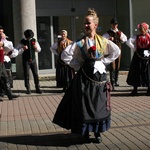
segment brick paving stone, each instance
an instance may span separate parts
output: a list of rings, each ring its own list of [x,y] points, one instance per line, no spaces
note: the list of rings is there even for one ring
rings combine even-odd
[[[8,121],[7,124],[7,135],[15,135],[16,134],[15,127],[15,122],[13,121]]]
[[[15,144],[8,143],[7,145],[7,149],[10,150],[18,150],[17,145]]]
[[[86,144],[84,145],[88,148],[86,149],[93,150],[98,150],[98,149],[95,144],[91,143]]]
[[[137,139],[138,145],[141,145],[139,147],[142,149],[149,149],[150,147],[150,145],[146,145],[144,142],[144,140],[143,135],[135,130],[135,128],[131,128],[129,131],[126,127],[124,130],[128,131],[131,135]],[[135,139],[134,141],[136,142]]]
[[[129,148],[125,141],[127,140],[123,135],[118,132],[114,132],[117,130],[109,130],[109,131],[107,135],[112,141],[113,143],[119,147],[119,149],[124,150],[130,149]],[[109,133],[111,133],[112,139],[111,138],[109,135]],[[116,141],[114,141],[114,138],[116,138]]]
[[[66,149],[69,150],[78,150],[78,148],[77,147],[73,145],[74,146],[70,146]]]
[[[30,124],[28,120],[22,120],[23,128],[24,134],[31,134],[32,133],[31,130]]]
[[[126,130],[127,129],[123,129],[121,132],[125,137],[129,139],[130,143],[130,144],[127,142],[128,145],[131,150],[133,149],[140,150],[141,149],[139,143],[141,141],[137,140],[137,138],[131,135],[133,134],[130,134],[130,129]],[[128,133],[128,131],[129,131],[129,132]]]
[[[23,129],[23,125],[20,117],[20,120],[15,121],[15,135],[19,135],[24,133]]]
[[[49,133],[50,132],[55,132],[56,131],[52,122],[49,122],[49,120],[45,120],[45,123],[47,127]]]
[[[109,150],[107,146],[102,143],[99,144],[99,143],[96,144],[95,142],[95,144],[99,150]]]
[[[32,134],[36,133],[40,133],[39,126],[37,122],[35,121],[37,120],[30,120],[30,125]]]
[[[7,143],[3,142],[0,142],[0,149],[3,150],[7,150]]]
[[[76,145],[78,149],[79,150],[87,150],[87,146],[85,145]]]
[[[53,146],[49,146],[48,145],[47,150],[57,150],[57,148]]]
[[[119,78],[120,86],[115,88],[116,90],[111,92],[112,118],[112,124],[110,129],[106,132],[102,133],[102,143],[98,144],[94,143],[82,143],[82,140],[76,135],[70,134],[70,130],[66,130],[52,123],[53,117],[58,105],[63,97],[64,93],[61,93],[61,89],[56,88],[56,81],[52,80],[48,81],[40,81],[41,87],[43,94],[36,94],[33,80],[30,81],[32,89],[32,93],[29,95],[25,94],[26,90],[24,86],[24,80],[14,80],[14,84],[13,93],[17,93],[21,95],[20,97],[15,100],[9,101],[6,95],[1,102],[0,100],[0,110],[1,114],[0,123],[0,150],[2,148],[8,150],[17,150],[21,149],[30,150],[38,150],[42,149],[49,150],[54,149],[77,150],[98,150],[118,150],[149,150],[150,148],[150,98],[145,95],[146,88],[139,88],[139,96],[133,97],[128,95],[132,91],[132,87],[126,84],[126,75],[120,75]],[[94,134],[91,134],[92,139]]]
[[[1,125],[0,126],[1,128],[0,135],[3,136],[7,135],[7,122],[5,121],[1,121],[0,123]]]
[[[18,144],[17,146],[17,150],[28,150],[26,145],[24,145]]]
[[[125,149],[129,148],[124,144],[123,145],[121,140],[120,142],[120,139],[116,136],[113,134],[114,130],[109,130],[107,133],[107,137],[108,137],[110,141],[116,145],[118,149],[122,149],[121,148]]]
[[[27,145],[27,149],[30,150],[37,150],[37,147],[34,145]]]

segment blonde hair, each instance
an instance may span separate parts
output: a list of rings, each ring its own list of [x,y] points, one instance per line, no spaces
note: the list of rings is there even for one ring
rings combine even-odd
[[[66,35],[67,37],[67,33],[68,34],[66,30],[62,30],[61,33],[63,33],[63,31]]]
[[[94,8],[89,8],[86,14],[86,16],[92,16],[94,20],[94,22],[98,24],[99,23],[99,19],[96,12]]]

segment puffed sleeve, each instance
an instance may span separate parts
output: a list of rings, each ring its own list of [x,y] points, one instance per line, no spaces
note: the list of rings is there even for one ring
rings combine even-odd
[[[108,65],[109,64],[118,58],[121,52],[119,47],[111,41],[109,40],[108,40],[105,53],[104,56],[105,56],[102,60],[105,65]]]
[[[127,37],[122,31],[121,33],[121,37],[120,38],[123,44],[124,43],[127,41]]]
[[[20,55],[24,52],[23,45],[24,44],[18,43],[17,47],[16,48],[18,51],[19,56]]]
[[[104,34],[103,35],[104,38],[109,39],[110,37],[110,36],[107,32]]]
[[[11,53],[10,58],[14,58],[14,57],[18,56],[18,50],[17,49],[13,49],[12,51],[12,55]]]
[[[134,36],[128,39],[126,43],[129,48],[131,48],[134,52],[136,49],[135,43],[136,39],[136,36],[134,34]]]
[[[58,46],[58,42],[55,42],[50,48],[51,51],[56,55],[58,55],[58,50],[57,52]]]
[[[41,52],[41,48],[39,42],[36,41],[35,46],[36,44],[36,48],[35,51],[37,52]]]
[[[4,44],[4,50],[5,52],[9,52],[13,50],[14,49],[13,44],[11,41],[4,40],[3,42]]]
[[[77,42],[75,42],[71,44],[66,47],[61,54],[61,59],[68,65],[73,68],[77,71],[80,67],[82,64],[83,60],[81,56],[81,52],[80,49],[76,43]]]

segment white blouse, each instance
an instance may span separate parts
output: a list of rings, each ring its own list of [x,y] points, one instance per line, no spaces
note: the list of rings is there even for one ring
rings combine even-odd
[[[61,59],[67,64],[73,68],[77,71],[83,63],[84,59],[81,56],[82,54],[80,49],[76,42],[75,42],[71,44],[67,47],[66,48],[62,53],[61,55]],[[95,61],[95,66],[94,66],[96,70],[100,72],[100,73],[107,72],[105,71],[106,69],[105,65],[107,65],[114,61],[114,60],[118,58],[121,52],[118,46],[111,41],[109,40],[107,40],[107,44],[106,49],[104,53],[104,55],[105,55],[107,56],[103,58],[99,61]],[[94,69],[94,72],[93,73],[97,72]]]
[[[14,48],[13,43],[12,42],[7,40],[8,39],[2,39],[2,40],[4,43],[4,50],[5,52],[9,52],[12,51],[11,55],[9,56],[4,55],[4,61],[5,61],[9,62],[11,57],[12,58],[13,58],[17,56],[18,54],[18,50]]]
[[[138,36],[135,35],[133,36],[132,37],[128,39],[126,43],[129,47],[130,48],[134,51],[136,50],[136,37]]]
[[[24,44],[18,43],[17,47],[15,48],[20,52],[18,54],[20,55],[24,52],[23,45]],[[41,48],[37,40],[35,43],[35,44],[37,47],[35,50],[35,52],[41,52]],[[30,38],[30,40],[31,40],[31,39]]]
[[[127,41],[127,37],[122,31],[121,33],[121,37],[120,35],[121,43],[125,43]],[[102,36],[105,37],[107,39],[111,38],[110,37],[110,36],[107,32]],[[112,29],[110,29],[114,32],[118,32],[120,30],[117,29],[116,31]]]
[[[57,52],[58,46],[58,42],[55,42],[50,48],[51,51],[56,55],[58,55],[58,50]]]
[[[5,52],[9,52],[13,50],[14,49],[13,44],[11,41],[6,40],[2,41],[4,42],[4,50]]]

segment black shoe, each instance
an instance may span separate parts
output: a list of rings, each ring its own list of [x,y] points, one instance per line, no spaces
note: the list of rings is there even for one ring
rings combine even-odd
[[[41,94],[42,94],[42,91],[40,89],[36,89],[36,93]]]
[[[31,90],[27,90],[26,93],[27,94],[31,94]]]
[[[0,93],[0,97],[4,97],[4,94],[2,93]]]
[[[128,95],[133,96],[137,96],[137,90],[134,90]]]
[[[94,133],[95,139],[94,138],[94,143],[101,143],[102,141],[102,139],[100,133]]]
[[[84,143],[91,143],[89,136],[90,135],[85,134],[87,135],[84,135]]]
[[[67,88],[65,86],[62,91],[62,92],[66,92]]]
[[[12,95],[8,96],[9,100],[11,100],[20,96],[21,95],[17,95],[11,94]]]
[[[94,143],[101,143],[102,141],[101,137],[96,137],[94,141]]]
[[[148,89],[146,93],[146,96],[150,96],[150,90]]]
[[[113,84],[112,89],[112,91],[115,91],[115,88]]]
[[[115,83],[115,86],[119,86],[119,82],[117,80]]]

